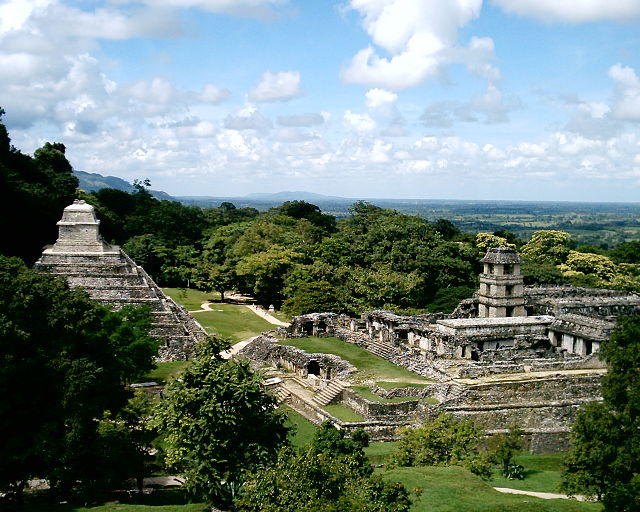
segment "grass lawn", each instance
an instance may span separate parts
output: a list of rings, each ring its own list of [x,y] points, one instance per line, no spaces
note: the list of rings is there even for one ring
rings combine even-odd
[[[514,459],[514,463],[523,465],[525,469],[525,480],[510,480],[502,476],[500,469],[494,470],[494,476],[491,481],[492,486],[497,487],[506,487],[539,492],[560,492],[558,488],[561,480],[562,461],[566,453],[533,454],[527,453],[518,454]]]
[[[321,338],[315,337],[285,339],[280,343],[297,347],[310,353],[319,353],[334,354],[348,361],[357,368],[362,376],[368,376],[381,381],[397,380],[406,383],[407,381],[428,382],[427,379],[383,359],[360,347],[332,337]]]
[[[24,512],[109,512],[113,511],[126,512],[202,512],[209,511],[210,507],[203,503],[190,503],[181,490],[173,489],[155,490],[151,494],[130,498],[124,493],[120,496],[115,494],[111,495],[101,504],[87,507],[73,504],[43,503],[38,499],[27,499],[24,507],[20,509]]]
[[[348,408],[343,405],[339,404],[335,404],[331,405],[326,405],[321,407],[333,416],[338,419],[345,422],[358,422],[365,421],[365,418]]]
[[[286,424],[294,429],[290,439],[293,446],[298,447],[304,446],[312,440],[319,427],[300,414],[288,406],[281,406],[280,408],[285,412],[288,420]]]
[[[206,512],[210,511],[210,507],[203,503],[195,504],[171,505],[142,505],[121,503],[116,501],[90,507],[69,505],[49,504],[40,503],[26,506],[20,509],[24,512],[110,512],[114,511],[123,512]]]
[[[168,362],[156,362],[157,367],[145,375],[141,380],[144,381],[154,381],[160,384],[164,384],[171,378],[182,372],[186,366],[191,363],[188,361],[172,361]]]
[[[266,331],[273,330],[274,326],[242,305],[222,303],[215,303],[211,305],[211,311],[192,313],[198,321],[209,333],[230,339],[234,343],[260,334]],[[208,300],[219,300],[219,293],[208,293],[197,290],[178,288],[163,288],[165,293],[189,310],[199,310],[202,303]]]
[[[194,313],[192,314],[200,323],[204,327],[211,333],[229,339],[233,342],[237,342],[260,334],[263,332],[275,329],[275,326],[258,316],[246,307],[241,305],[216,303],[212,305],[213,311]]]
[[[397,441],[389,441],[383,442],[377,441],[379,442],[371,442],[369,446],[365,448],[365,452],[371,464],[378,466],[385,464],[386,458],[397,449]]]
[[[381,381],[376,383],[376,385],[388,391],[392,389],[403,388],[424,388],[429,384],[426,382],[422,383],[400,382],[387,382]],[[435,382],[430,379],[426,378],[425,377],[424,381],[430,381]]]
[[[187,288],[163,288],[164,293],[171,297],[176,302],[189,310],[199,310],[202,303],[209,301],[219,300],[220,296],[217,292],[205,292],[198,290]]]
[[[273,311],[275,312],[270,312],[271,315],[284,322],[291,322],[292,317],[289,315],[281,311]]]
[[[493,489],[493,482],[485,482],[462,467],[444,467],[397,468],[389,471],[377,470],[386,480],[401,482],[410,489],[417,488],[424,490],[412,508],[412,512],[575,512],[597,512],[602,510],[601,505],[597,503],[583,503],[572,500],[561,499],[547,500],[528,496],[499,493]]]

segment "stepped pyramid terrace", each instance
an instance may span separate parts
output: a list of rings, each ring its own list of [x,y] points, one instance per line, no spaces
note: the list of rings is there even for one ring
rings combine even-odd
[[[314,422],[329,418],[347,430],[363,426],[376,440],[394,438],[398,425],[418,425],[444,410],[459,418],[473,418],[490,433],[504,432],[514,423],[526,431],[530,450],[537,452],[554,451],[568,448],[568,433],[580,406],[601,397],[600,382],[607,369],[598,356],[599,345],[607,339],[620,315],[640,315],[640,297],[623,291],[559,286],[524,286],[520,270],[521,258],[513,248],[491,248],[482,260],[484,267],[478,292],[472,297],[461,302],[453,313],[405,316],[386,311],[369,311],[356,318],[330,313],[315,313],[294,318],[289,328],[281,330],[283,342],[264,335],[241,352],[256,364],[279,369],[279,381],[273,381],[279,397]],[[397,386],[372,372],[361,371],[334,354],[349,352],[336,343],[356,347],[410,372],[413,378],[403,378]],[[347,408],[363,418],[359,421],[336,418],[326,407],[327,403]],[[316,339],[312,353],[300,349],[306,339]],[[322,346],[322,339],[327,339],[327,353]]]
[[[151,309],[152,325],[151,334],[162,341],[158,355],[158,360],[184,360],[193,357],[194,343],[207,336],[206,331],[183,307],[177,304],[161,290],[146,272],[132,260],[120,247],[106,243],[100,236],[99,225],[93,206],[81,200],[77,200],[64,209],[62,219],[58,222],[59,234],[57,241],[45,248],[41,257],[35,264],[36,271],[65,277],[71,288],[83,288],[93,300],[115,309],[128,305],[147,305]]]

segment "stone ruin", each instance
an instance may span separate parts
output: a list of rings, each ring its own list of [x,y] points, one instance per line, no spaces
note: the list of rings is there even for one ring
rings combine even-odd
[[[99,221],[92,206],[84,201],[77,200],[64,209],[62,219],[58,222],[59,234],[57,241],[52,245],[46,246],[41,257],[35,264],[35,271],[64,277],[71,288],[83,288],[92,299],[115,310],[127,305],[146,305],[151,309],[152,323],[151,335],[161,340],[157,360],[166,361],[185,360],[193,357],[195,343],[207,336],[205,329],[181,306],[176,303],[162,291],[146,272],[132,260],[120,247],[106,243],[99,234]]]
[[[440,411],[452,412],[458,418],[473,418],[490,432],[502,432],[514,423],[526,430],[532,451],[549,451],[567,448],[569,429],[580,405],[601,398],[600,383],[607,366],[597,357],[600,344],[609,337],[619,315],[640,315],[640,296],[622,291],[581,288],[569,286],[524,286],[520,270],[521,258],[513,248],[491,248],[482,260],[485,269],[480,276],[480,289],[473,297],[463,300],[452,314],[429,314],[405,316],[386,311],[364,312],[359,319],[330,313],[316,313],[295,317],[288,329],[281,332],[286,336],[333,336],[362,347],[396,364],[435,381],[424,388],[386,390],[371,388],[382,398],[404,393],[417,399],[399,404],[370,402],[347,387],[335,399],[365,417],[365,422],[353,425],[342,422],[344,429],[362,425],[376,438],[392,438],[399,424],[418,424]],[[312,419],[322,414],[307,401],[294,400],[296,407]],[[437,405],[424,403],[425,396],[439,400]]]

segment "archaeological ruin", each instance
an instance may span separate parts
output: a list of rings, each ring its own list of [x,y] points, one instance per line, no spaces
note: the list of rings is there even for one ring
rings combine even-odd
[[[120,247],[106,243],[99,234],[99,221],[92,206],[84,201],[78,200],[64,209],[62,219],[58,222],[59,236],[54,244],[46,247],[35,266],[36,271],[64,277],[72,288],[80,288],[86,290],[90,297],[100,303],[115,309],[128,305],[145,305],[150,308],[152,317],[152,335],[162,340],[157,359],[165,361],[193,358],[195,342],[207,336],[206,331],[183,307],[177,304],[161,290],[145,271],[133,261]]]
[[[328,419],[347,429],[363,426],[376,439],[393,439],[398,425],[417,425],[441,411],[449,412],[460,418],[473,418],[491,433],[505,431],[513,424],[527,431],[530,450],[540,452],[567,448],[569,430],[577,410],[584,403],[600,399],[600,382],[607,368],[598,357],[599,344],[611,334],[619,315],[640,315],[640,296],[621,291],[560,286],[524,286],[520,269],[521,259],[514,249],[501,247],[489,250],[483,259],[484,270],[480,277],[480,289],[472,298],[464,300],[452,314],[430,314],[403,316],[386,311],[364,312],[359,319],[331,313],[317,313],[295,317],[290,327],[280,331],[284,337],[331,336],[356,345],[430,380],[426,385],[385,390],[370,379],[366,383],[380,400],[370,400],[350,388],[357,370],[335,356],[329,359],[278,343],[274,337],[262,336],[241,352],[256,364],[285,370],[275,385],[278,396],[315,422]],[[340,403],[363,417],[365,421],[348,423],[334,418],[322,408],[328,403]],[[393,397],[405,397],[403,402],[388,402]]]

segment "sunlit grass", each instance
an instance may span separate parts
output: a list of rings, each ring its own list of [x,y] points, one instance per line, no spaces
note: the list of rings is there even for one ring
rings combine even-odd
[[[360,372],[377,380],[389,380],[396,379],[403,382],[414,380],[418,382],[429,382],[427,379],[394,364],[356,345],[348,343],[333,337],[308,337],[302,338],[285,339],[279,343],[297,347],[310,353],[319,353],[334,354],[349,362],[357,368]]]

